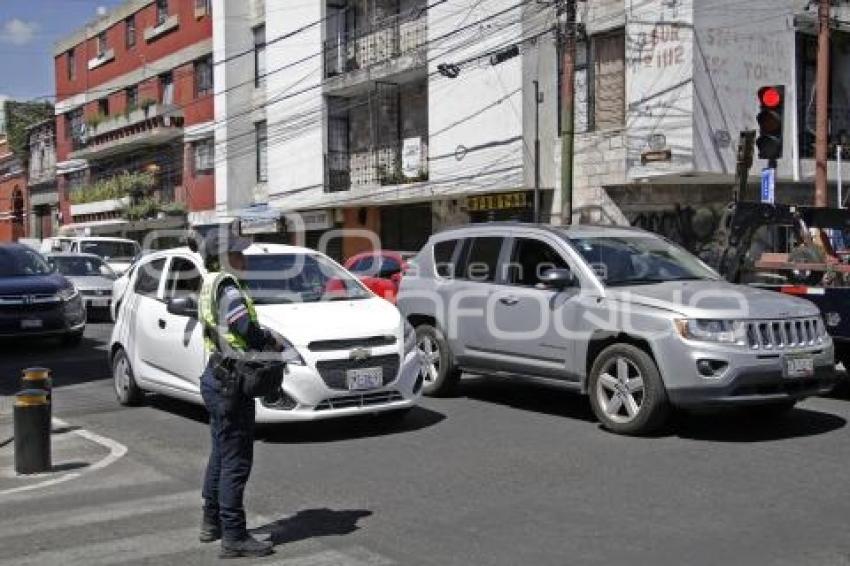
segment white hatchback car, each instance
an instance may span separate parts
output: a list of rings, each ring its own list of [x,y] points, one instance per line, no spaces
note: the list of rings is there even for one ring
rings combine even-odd
[[[288,352],[290,361],[279,395],[257,400],[257,422],[268,423],[313,420],[362,414],[385,413],[400,416],[417,403],[423,386],[422,368],[413,330],[394,306],[371,293],[355,277],[325,255],[308,249],[274,244],[255,244],[246,250],[246,286],[254,299],[260,323],[285,337],[294,351]],[[109,354],[117,399],[123,404],[139,403],[147,390],[201,404],[199,380],[206,363],[202,327],[198,319],[169,313],[167,306],[174,298],[199,294],[203,269],[201,258],[186,247],[151,254],[141,259],[130,273],[129,285],[122,299],[112,335]]]

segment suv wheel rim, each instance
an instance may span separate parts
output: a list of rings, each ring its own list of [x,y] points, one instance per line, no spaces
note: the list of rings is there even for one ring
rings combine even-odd
[[[644,401],[645,391],[644,379],[640,370],[634,362],[625,357],[617,356],[611,360],[604,366],[597,382],[596,393],[599,404],[607,417],[611,420],[618,423],[628,423],[635,419],[641,410]]]
[[[129,364],[126,357],[122,356],[115,365],[114,379],[116,392],[119,396],[123,396],[129,385]]]
[[[421,354],[423,375],[425,381],[431,383],[437,381],[439,375],[440,363],[440,353],[438,344],[429,336],[421,336],[418,342],[418,348]]]

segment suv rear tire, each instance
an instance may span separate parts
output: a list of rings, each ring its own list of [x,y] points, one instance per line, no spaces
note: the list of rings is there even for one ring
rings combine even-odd
[[[603,427],[617,434],[638,436],[645,435],[657,430],[665,423],[670,411],[667,393],[657,366],[651,356],[641,349],[629,344],[615,344],[603,349],[594,362],[588,379],[588,392],[593,411]]]
[[[415,328],[416,334],[416,344],[423,358],[424,365],[423,370],[423,395],[440,397],[453,395],[456,391],[461,373],[455,364],[447,342],[442,332],[429,324],[420,324]]]

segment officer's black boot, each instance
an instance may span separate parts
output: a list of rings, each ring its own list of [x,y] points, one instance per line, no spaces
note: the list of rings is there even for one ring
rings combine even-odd
[[[207,513],[204,513],[202,519],[199,538],[200,542],[207,543],[215,541],[221,538],[222,533],[219,519],[210,517]]]
[[[220,558],[252,557],[259,557],[269,555],[273,553],[273,544],[269,541],[260,541],[247,534],[245,537],[237,541],[229,541],[225,539],[222,540]]]

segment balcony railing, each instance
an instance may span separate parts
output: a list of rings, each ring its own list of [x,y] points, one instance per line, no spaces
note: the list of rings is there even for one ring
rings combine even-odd
[[[368,29],[344,34],[325,41],[325,64],[326,76],[330,77],[373,66],[416,51],[427,43],[427,19],[417,11],[405,14],[399,14],[377,22]]]
[[[428,179],[427,162],[424,157],[427,152],[422,147],[422,157],[419,168],[414,172],[405,172],[402,167],[401,152],[401,147],[389,147],[357,152],[329,151],[326,156],[326,186],[328,192],[344,191],[355,188],[383,185],[397,185],[424,181]]]

